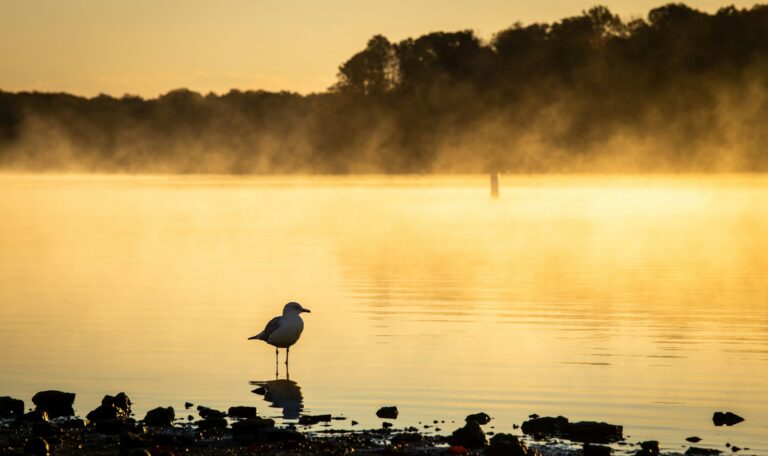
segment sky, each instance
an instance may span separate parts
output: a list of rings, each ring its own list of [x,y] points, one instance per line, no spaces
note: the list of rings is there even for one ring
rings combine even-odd
[[[535,2],[494,0],[323,0],[0,0],[0,90],[11,91],[31,90],[72,93],[89,97],[104,93],[114,96],[129,94],[152,98],[177,88],[186,88],[203,93],[227,93],[230,89],[275,91],[284,90],[305,93],[324,91],[335,82],[338,66],[364,47],[371,35],[382,34],[395,41],[432,32],[472,29],[482,38],[488,40],[497,32],[516,23],[551,22],[577,14],[597,4],[605,5],[624,18],[646,17],[648,10],[670,2],[642,0],[539,0]],[[754,1],[700,0],[685,3],[708,13],[730,4],[741,8],[753,6]]]

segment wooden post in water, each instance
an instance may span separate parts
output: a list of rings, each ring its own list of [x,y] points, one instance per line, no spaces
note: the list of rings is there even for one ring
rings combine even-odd
[[[491,194],[492,198],[494,198],[494,199],[499,197],[499,175],[497,172],[493,172],[490,174]]]

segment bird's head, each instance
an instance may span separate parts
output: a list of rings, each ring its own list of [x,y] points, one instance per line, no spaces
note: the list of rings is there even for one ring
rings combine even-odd
[[[310,310],[302,307],[300,303],[294,302],[289,302],[284,306],[283,315],[296,314],[304,313],[305,312],[309,313]]]

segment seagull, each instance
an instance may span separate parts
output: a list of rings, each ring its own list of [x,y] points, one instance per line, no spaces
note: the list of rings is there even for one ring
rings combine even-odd
[[[276,365],[278,362],[279,348],[286,348],[286,359],[285,364],[288,365],[289,350],[291,346],[297,342],[304,328],[304,323],[299,314],[306,312],[309,313],[309,309],[303,308],[298,302],[289,302],[284,306],[282,316],[275,317],[268,322],[264,330],[260,333],[249,338],[249,340],[262,340],[276,348]]]

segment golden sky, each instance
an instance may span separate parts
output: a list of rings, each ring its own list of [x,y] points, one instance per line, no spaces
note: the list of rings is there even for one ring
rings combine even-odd
[[[575,15],[596,4],[602,4],[626,18],[645,16],[649,9],[669,2],[644,0],[541,0],[534,2],[494,0],[390,0],[386,1],[340,0],[0,0],[0,90],[13,91],[29,90],[62,91],[88,96],[104,93],[117,96],[127,93],[151,98],[181,86],[201,92],[225,93],[234,87],[243,90],[287,90],[305,93],[324,90],[334,82],[339,65],[362,48],[373,34],[382,34],[395,41],[434,31],[447,31],[471,28],[484,39],[516,22],[552,21]],[[738,7],[750,7],[755,1],[699,0],[685,2],[691,6],[709,12],[733,3]]]

